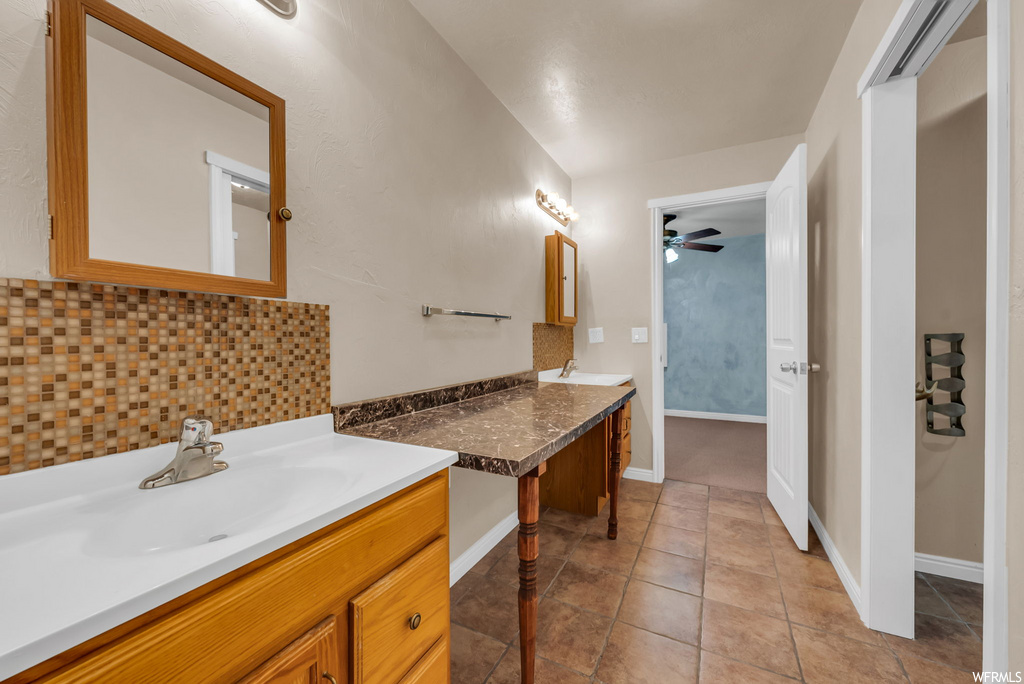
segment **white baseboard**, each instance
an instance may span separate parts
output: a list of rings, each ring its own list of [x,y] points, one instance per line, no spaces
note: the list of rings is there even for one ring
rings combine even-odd
[[[656,482],[653,470],[649,469],[643,469],[631,467],[627,467],[622,473],[622,477],[627,479],[636,480],[647,482]]]
[[[666,409],[664,412],[666,417],[677,417],[749,423],[755,423],[766,424],[767,420],[766,416],[747,415],[680,410]]]
[[[975,562],[921,553],[915,553],[915,571],[981,584],[984,582],[983,563]]]
[[[510,532],[518,526],[518,512],[513,512],[494,526],[473,544],[460,556],[450,563],[450,586],[452,586],[460,579]]]
[[[808,509],[809,519],[838,575],[851,600],[859,614],[863,617],[860,586],[854,579],[849,568],[814,509],[809,504]]]

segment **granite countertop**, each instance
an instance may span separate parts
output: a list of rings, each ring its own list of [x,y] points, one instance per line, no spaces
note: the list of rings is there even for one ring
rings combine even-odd
[[[344,434],[455,451],[460,455],[457,466],[516,478],[526,474],[599,423],[634,396],[636,391],[633,387],[615,387],[538,382],[530,382],[516,387],[457,402],[359,425],[342,427],[338,431]]]

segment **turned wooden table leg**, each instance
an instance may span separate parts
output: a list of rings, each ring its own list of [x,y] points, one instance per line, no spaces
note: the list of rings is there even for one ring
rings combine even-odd
[[[611,416],[611,427],[609,463],[609,502],[608,539],[615,540],[617,536],[618,516],[618,506],[621,472],[623,414],[624,410],[620,407]]]
[[[546,468],[546,464],[542,464],[518,480],[518,512],[520,524],[518,538],[519,571],[520,585],[518,598],[519,611],[521,665],[521,683],[526,684],[534,684],[538,602],[537,579],[537,561],[539,554],[539,542],[538,535],[540,502],[539,495],[539,479]]]

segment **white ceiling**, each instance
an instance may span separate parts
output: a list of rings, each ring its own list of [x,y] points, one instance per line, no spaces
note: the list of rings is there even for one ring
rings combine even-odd
[[[718,229],[722,234],[701,241],[708,241],[764,233],[766,224],[766,203],[764,199],[757,199],[694,207],[665,213],[674,213],[678,217],[667,225],[668,229],[676,230],[681,235],[708,228]]]
[[[804,132],[862,0],[421,0],[411,2],[572,178],[581,178],[615,168]]]

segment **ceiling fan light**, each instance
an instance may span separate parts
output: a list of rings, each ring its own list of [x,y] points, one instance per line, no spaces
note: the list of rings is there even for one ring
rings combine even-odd
[[[672,248],[670,247],[665,250],[665,255],[666,263],[672,263],[678,259],[678,253]]]

